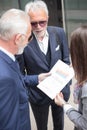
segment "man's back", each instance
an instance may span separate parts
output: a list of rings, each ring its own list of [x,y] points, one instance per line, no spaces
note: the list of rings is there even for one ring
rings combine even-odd
[[[12,130],[30,130],[30,124],[29,115],[28,100],[26,92],[26,89],[24,87],[20,72],[18,68],[17,67],[16,63],[9,58],[6,54],[1,51],[0,52],[0,105],[0,130],[7,130],[5,129]]]

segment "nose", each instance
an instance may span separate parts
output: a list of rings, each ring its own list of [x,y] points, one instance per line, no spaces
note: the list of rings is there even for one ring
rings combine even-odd
[[[40,24],[38,22],[36,25],[36,28],[41,28]]]

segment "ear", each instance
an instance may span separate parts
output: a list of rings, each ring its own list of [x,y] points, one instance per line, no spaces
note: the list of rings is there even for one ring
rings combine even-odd
[[[15,38],[15,43],[17,46],[20,42],[21,44],[25,39],[25,35],[21,34],[17,34]]]

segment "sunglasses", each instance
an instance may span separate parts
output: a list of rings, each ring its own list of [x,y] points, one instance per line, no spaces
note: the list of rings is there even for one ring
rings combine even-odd
[[[37,27],[38,25],[38,24],[42,27],[44,27],[47,23],[47,21],[40,21],[36,22],[31,22],[32,27]]]
[[[33,36],[32,33],[28,39],[28,43],[29,42],[33,39]]]

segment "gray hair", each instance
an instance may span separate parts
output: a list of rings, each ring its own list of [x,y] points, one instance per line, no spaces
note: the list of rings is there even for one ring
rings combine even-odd
[[[2,15],[2,16],[0,20],[0,38],[4,39],[2,40],[7,40],[7,41],[11,39],[13,35],[14,36],[16,34],[20,33],[21,34],[26,34],[28,27],[28,23],[29,17],[24,11],[17,9],[11,9],[7,11]]]
[[[43,10],[42,9],[46,12],[47,16],[49,15],[48,9],[46,3],[40,0],[35,0],[37,1],[30,2],[26,4],[25,9],[25,11],[28,15],[29,11],[35,11],[39,9]]]

